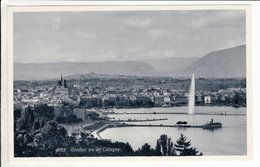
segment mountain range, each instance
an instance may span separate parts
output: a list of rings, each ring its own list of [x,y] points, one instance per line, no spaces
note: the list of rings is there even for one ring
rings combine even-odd
[[[27,64],[19,63],[14,63],[14,79],[49,79],[56,78],[62,74],[66,76],[76,75],[81,74],[95,73],[99,74],[118,75],[126,75],[149,76],[158,76],[162,74],[153,68],[153,67],[143,62],[135,61],[130,61],[120,62],[110,61],[108,62],[68,62],[46,63],[25,63]]]
[[[139,61],[126,61],[122,62],[118,61],[100,62],[68,62],[46,63],[14,63],[14,80],[27,79],[49,79],[58,78],[61,73],[65,76],[84,74],[92,73],[112,75],[125,75],[148,76],[161,76],[182,77],[186,77],[190,76],[192,72],[195,72],[196,77],[222,77],[220,78],[242,77],[246,76],[246,45],[242,45],[236,47],[215,51],[209,53],[201,57],[193,57],[183,58],[177,57],[145,60]]]
[[[157,70],[164,74],[171,75],[169,76],[180,75],[178,74],[182,75],[183,71],[187,68],[193,63],[200,59],[197,57],[183,57],[185,58],[179,57],[175,57],[171,58],[167,58],[153,59],[143,60],[143,62],[144,62],[155,68]]]
[[[195,76],[204,77],[223,77],[227,78],[234,77],[246,77],[246,45],[243,45],[235,47],[211,52],[209,53],[193,63],[187,68],[183,71],[183,75],[191,74],[193,72],[197,75]]]

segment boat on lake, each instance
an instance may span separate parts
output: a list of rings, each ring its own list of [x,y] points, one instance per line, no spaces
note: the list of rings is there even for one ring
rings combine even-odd
[[[212,118],[210,122],[205,124],[204,126],[203,124],[203,129],[211,129],[222,128],[222,123],[218,122],[213,122],[213,120]]]

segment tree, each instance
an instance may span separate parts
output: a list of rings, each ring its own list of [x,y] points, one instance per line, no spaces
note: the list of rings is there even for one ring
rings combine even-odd
[[[63,112],[64,112],[66,117],[67,117],[73,114],[73,110],[74,108],[72,103],[68,101],[64,101],[62,107]]]
[[[30,110],[30,112],[28,116],[27,122],[28,128],[28,130],[32,129],[34,122],[34,115],[32,110]]]
[[[68,81],[64,80],[64,88],[68,88],[67,82]]]
[[[138,155],[145,156],[153,156],[155,154],[155,150],[152,148],[151,147],[148,143],[146,143],[140,148],[142,149],[139,148],[137,152]]]
[[[22,109],[20,108],[15,108],[14,111],[14,119],[16,120],[20,118],[21,117]]]
[[[236,92],[233,99],[233,106],[238,107],[239,106],[240,100],[239,94],[240,93]]]
[[[161,156],[162,155],[161,151],[161,147],[160,142],[158,139],[157,142],[155,149],[155,156]]]
[[[173,141],[172,143],[171,138],[168,138],[167,143],[167,155],[176,155],[173,145]]]
[[[34,122],[34,116],[32,108],[29,106],[25,109],[25,112],[24,117],[19,118],[22,120],[20,121],[19,119],[18,121],[20,125],[18,125],[18,129],[22,129],[31,130],[32,127]]]
[[[57,153],[54,151],[58,148],[62,148],[66,143],[66,141],[70,138],[67,138],[67,132],[64,127],[60,126],[54,121],[49,121],[39,132],[39,133],[34,136],[38,135],[39,136],[37,142],[35,150],[35,156],[57,156]]]
[[[34,110],[35,110],[35,114],[36,113],[41,117],[43,117],[49,120],[53,120],[55,116],[54,109],[54,107],[50,106],[49,106],[46,104],[39,104],[41,105],[37,105]]]
[[[32,129],[32,131],[37,130],[40,128],[40,123],[39,118],[35,121],[34,121]]]
[[[16,105],[14,105],[14,115],[13,113],[14,119],[14,131],[17,127],[17,123],[21,116],[22,110],[22,108]]]
[[[167,152],[167,135],[161,135],[159,140],[161,145],[162,151],[162,155],[165,156]]]
[[[190,141],[186,141],[187,139],[182,133],[180,137],[176,142],[176,144],[174,144],[176,152],[177,151],[178,151],[180,156],[188,156],[197,155],[198,151],[197,152],[196,148],[190,147],[191,146],[191,142]]]
[[[165,135],[161,135],[159,140],[157,140],[157,144],[155,150],[155,155],[160,156],[160,155],[165,156],[172,156],[176,155],[173,145],[173,141],[172,143],[171,138],[168,138],[167,135],[163,134]]]

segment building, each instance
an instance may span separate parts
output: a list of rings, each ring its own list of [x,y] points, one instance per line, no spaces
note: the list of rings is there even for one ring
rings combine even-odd
[[[164,101],[165,103],[169,103],[171,101],[169,96],[164,96]]]
[[[64,80],[62,74],[61,76],[61,80],[59,80],[55,89],[54,92],[56,95],[68,95],[69,93],[67,82],[68,81]]]
[[[164,101],[164,96],[160,95],[156,95],[158,96],[154,96],[154,101],[155,105],[162,105]]]
[[[210,95],[206,95],[205,97],[204,95],[204,103],[206,104],[210,104],[211,102],[211,96]]]
[[[99,116],[100,115],[95,112],[91,110],[89,110],[82,108],[74,108],[73,113],[75,115],[77,116],[75,117],[82,119],[84,121],[88,119],[90,119],[94,120],[98,119]]]
[[[74,116],[75,114],[77,118],[81,118],[84,122],[86,118],[86,109],[82,108],[74,108],[73,112]]]

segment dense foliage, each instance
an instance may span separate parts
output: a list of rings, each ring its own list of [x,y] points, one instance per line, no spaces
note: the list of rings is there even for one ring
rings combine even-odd
[[[55,121],[57,121],[59,123],[77,123],[82,121],[82,119],[81,118],[77,118],[77,116],[73,114],[70,115],[66,117],[62,116],[59,116],[55,117]]]
[[[175,148],[176,151],[180,153],[177,155],[184,156],[188,156],[195,155],[199,152],[195,149],[197,148],[189,147],[191,146],[191,142],[186,140],[188,139],[182,134],[181,134],[180,138],[176,141]]]
[[[62,117],[54,117],[54,108],[44,104],[32,107],[30,105],[23,110],[19,107],[15,107],[14,113],[14,149],[15,157],[44,157],[67,156],[178,156],[197,155],[198,152],[196,148],[190,147],[191,143],[186,141],[186,137],[182,135],[180,137],[174,145],[172,141],[167,135],[161,135],[159,139],[156,142],[156,147],[152,148],[147,142],[141,148],[134,150],[128,143],[118,142],[112,142],[108,140],[99,140],[90,134],[81,132],[76,134],[68,135],[67,130],[58,123],[67,122],[74,122],[79,119],[73,114],[65,119]]]

